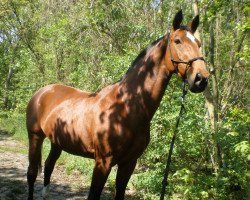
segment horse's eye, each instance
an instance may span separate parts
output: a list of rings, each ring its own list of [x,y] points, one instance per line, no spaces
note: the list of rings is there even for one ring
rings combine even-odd
[[[181,40],[180,39],[176,39],[173,41],[177,44],[181,44]]]

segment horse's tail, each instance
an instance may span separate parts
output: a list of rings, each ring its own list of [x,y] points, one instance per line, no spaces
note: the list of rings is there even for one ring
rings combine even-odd
[[[41,147],[41,151],[38,163],[38,174],[41,174],[42,172],[42,144]]]
[[[39,171],[37,172],[41,172],[42,164],[41,165],[42,159],[42,146],[45,136],[43,134],[39,134],[39,136],[37,136],[37,133],[29,133],[29,155],[28,153],[29,161],[30,165],[31,165]]]

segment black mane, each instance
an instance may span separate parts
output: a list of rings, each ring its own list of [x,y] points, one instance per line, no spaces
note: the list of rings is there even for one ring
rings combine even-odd
[[[153,42],[146,48],[142,50],[132,63],[131,65],[124,76],[122,77],[125,77],[132,69],[140,64],[141,64],[141,63],[144,59],[144,58],[146,55],[149,49],[150,49],[155,46],[158,42],[164,38],[166,36],[163,36],[159,38]]]

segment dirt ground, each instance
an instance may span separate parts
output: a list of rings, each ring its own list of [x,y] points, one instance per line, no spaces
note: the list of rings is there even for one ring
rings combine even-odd
[[[21,143],[12,139],[8,134],[0,133],[0,200],[23,200],[27,199],[27,188],[26,173],[28,165],[27,151],[27,147]],[[84,183],[84,176],[76,171],[69,175],[65,171],[64,166],[60,166],[56,165],[51,180],[51,200],[66,200],[87,199],[89,185],[84,185],[86,181]],[[34,195],[34,199],[38,200],[42,199],[43,178],[42,175],[38,175],[35,187]],[[109,190],[105,188],[102,195],[102,199],[113,199],[113,196]],[[127,199],[134,199],[132,196]]]

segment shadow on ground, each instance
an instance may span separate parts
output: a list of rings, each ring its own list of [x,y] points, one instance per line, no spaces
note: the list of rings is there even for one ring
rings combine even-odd
[[[0,168],[0,200],[22,200],[27,199],[27,191],[26,174],[26,170],[21,170],[12,166],[11,168]],[[51,200],[74,200],[87,199],[88,192],[89,188],[85,188],[73,189],[68,185],[70,184],[51,183]],[[36,183],[34,194],[34,200],[42,200],[42,196],[41,193],[43,186],[41,177],[39,177]],[[105,200],[114,199],[113,195],[108,191],[108,187],[103,191],[101,199]],[[126,199],[131,200],[141,199],[135,196],[128,196],[127,194]]]
[[[14,168],[1,168],[0,175],[0,186],[1,200],[22,200],[27,199],[27,191],[26,174],[26,170],[21,170],[17,168],[13,167]],[[64,184],[52,183],[51,186],[51,199],[55,200],[72,199],[83,199],[87,198],[88,190],[89,189],[85,188],[78,190],[72,190],[72,189],[68,184]],[[34,200],[38,200],[42,199],[41,193],[43,186],[41,177],[38,177],[38,179],[36,182],[34,194]]]

